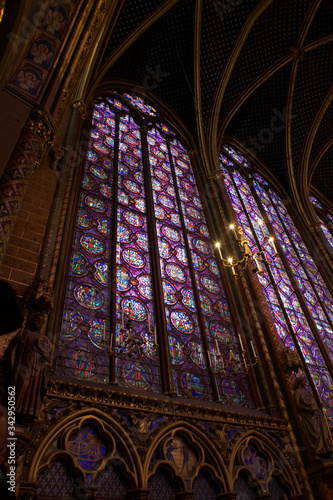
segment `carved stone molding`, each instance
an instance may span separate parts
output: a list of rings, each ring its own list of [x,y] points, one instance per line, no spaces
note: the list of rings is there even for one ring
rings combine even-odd
[[[49,397],[74,400],[96,407],[103,405],[117,409],[129,409],[133,411],[149,411],[179,418],[190,418],[194,420],[208,421],[213,420],[217,422],[230,423],[247,426],[285,431],[287,428],[287,422],[278,419],[263,415],[246,414],[240,409],[243,413],[238,413],[234,410],[229,411],[224,408],[210,407],[203,407],[179,402],[175,400],[166,400],[145,396],[113,391],[113,389],[88,386],[55,379],[49,379],[48,384],[47,393]]]

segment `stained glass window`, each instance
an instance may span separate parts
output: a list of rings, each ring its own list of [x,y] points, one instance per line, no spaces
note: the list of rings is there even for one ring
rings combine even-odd
[[[157,110],[142,98],[128,94],[120,95],[113,93],[109,97],[97,100],[94,107],[90,144],[85,162],[70,265],[59,346],[58,370],[80,379],[89,379],[149,391],[161,392],[167,388],[182,397],[197,398],[254,407],[243,364],[239,363],[241,351],[232,323],[227,300],[221,281],[195,176],[188,153],[170,126],[159,122]],[[129,343],[126,328],[129,321],[133,324],[132,337],[139,348],[133,349]],[[234,354],[236,362],[225,367],[222,359],[228,360],[230,348]]]
[[[310,196],[310,201],[314,206],[318,217],[321,224],[321,228],[325,235],[330,245],[333,246],[333,216],[326,207],[323,206],[314,196]]]
[[[294,350],[299,349],[305,362],[308,375],[312,377],[318,393],[323,402],[329,417],[333,418],[333,410],[330,393],[332,381],[327,361],[327,352],[332,359],[333,351],[333,299],[324,282],[292,219],[289,215],[282,201],[259,174],[247,174],[246,170],[228,168],[222,160],[220,165],[224,175],[224,182],[236,213],[238,222],[249,242],[249,246],[254,252],[261,250],[264,238],[274,236],[281,246],[281,254],[273,256],[275,252],[272,243],[267,242],[265,249],[266,264],[263,269],[263,275],[258,275],[275,323],[276,329],[284,345]],[[243,166],[242,157],[229,146],[224,150]]]

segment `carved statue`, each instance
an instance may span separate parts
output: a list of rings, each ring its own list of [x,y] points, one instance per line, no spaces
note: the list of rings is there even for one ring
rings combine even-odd
[[[305,439],[312,454],[326,457],[331,455],[332,449],[332,440],[328,426],[324,415],[321,410],[316,404],[312,395],[305,389],[306,385],[306,381],[305,377],[296,378],[294,395],[296,406],[301,422],[301,429]]]
[[[152,421],[152,420],[149,416],[145,416],[144,413],[140,412],[138,416],[138,418],[132,411],[130,415],[130,416],[133,423],[136,427],[140,433],[145,434],[149,431],[149,427]]]
[[[15,377],[16,395],[16,413],[36,417],[40,408],[45,389],[45,370],[44,365],[46,360],[44,356],[44,352],[40,345],[40,331],[43,326],[45,317],[41,314],[37,313],[31,316],[27,322],[26,327],[23,331],[21,345],[16,347],[15,365],[16,369]]]

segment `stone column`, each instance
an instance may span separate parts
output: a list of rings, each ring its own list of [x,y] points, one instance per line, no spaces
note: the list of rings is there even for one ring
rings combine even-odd
[[[28,184],[31,176],[34,171],[40,164],[48,147],[52,141],[54,133],[54,127],[51,122],[51,118],[47,115],[47,111],[41,108],[38,109],[34,108],[31,112],[29,117],[22,131],[12,154],[6,166],[0,181],[0,263],[3,259],[6,248]]]

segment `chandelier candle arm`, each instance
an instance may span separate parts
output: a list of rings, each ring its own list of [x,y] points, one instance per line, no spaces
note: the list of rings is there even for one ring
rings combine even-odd
[[[222,356],[221,355],[219,348],[218,341],[219,340],[215,339],[215,342],[218,356]]]
[[[255,358],[257,357],[253,342],[254,341],[250,340],[250,343],[252,350],[254,358]]]

